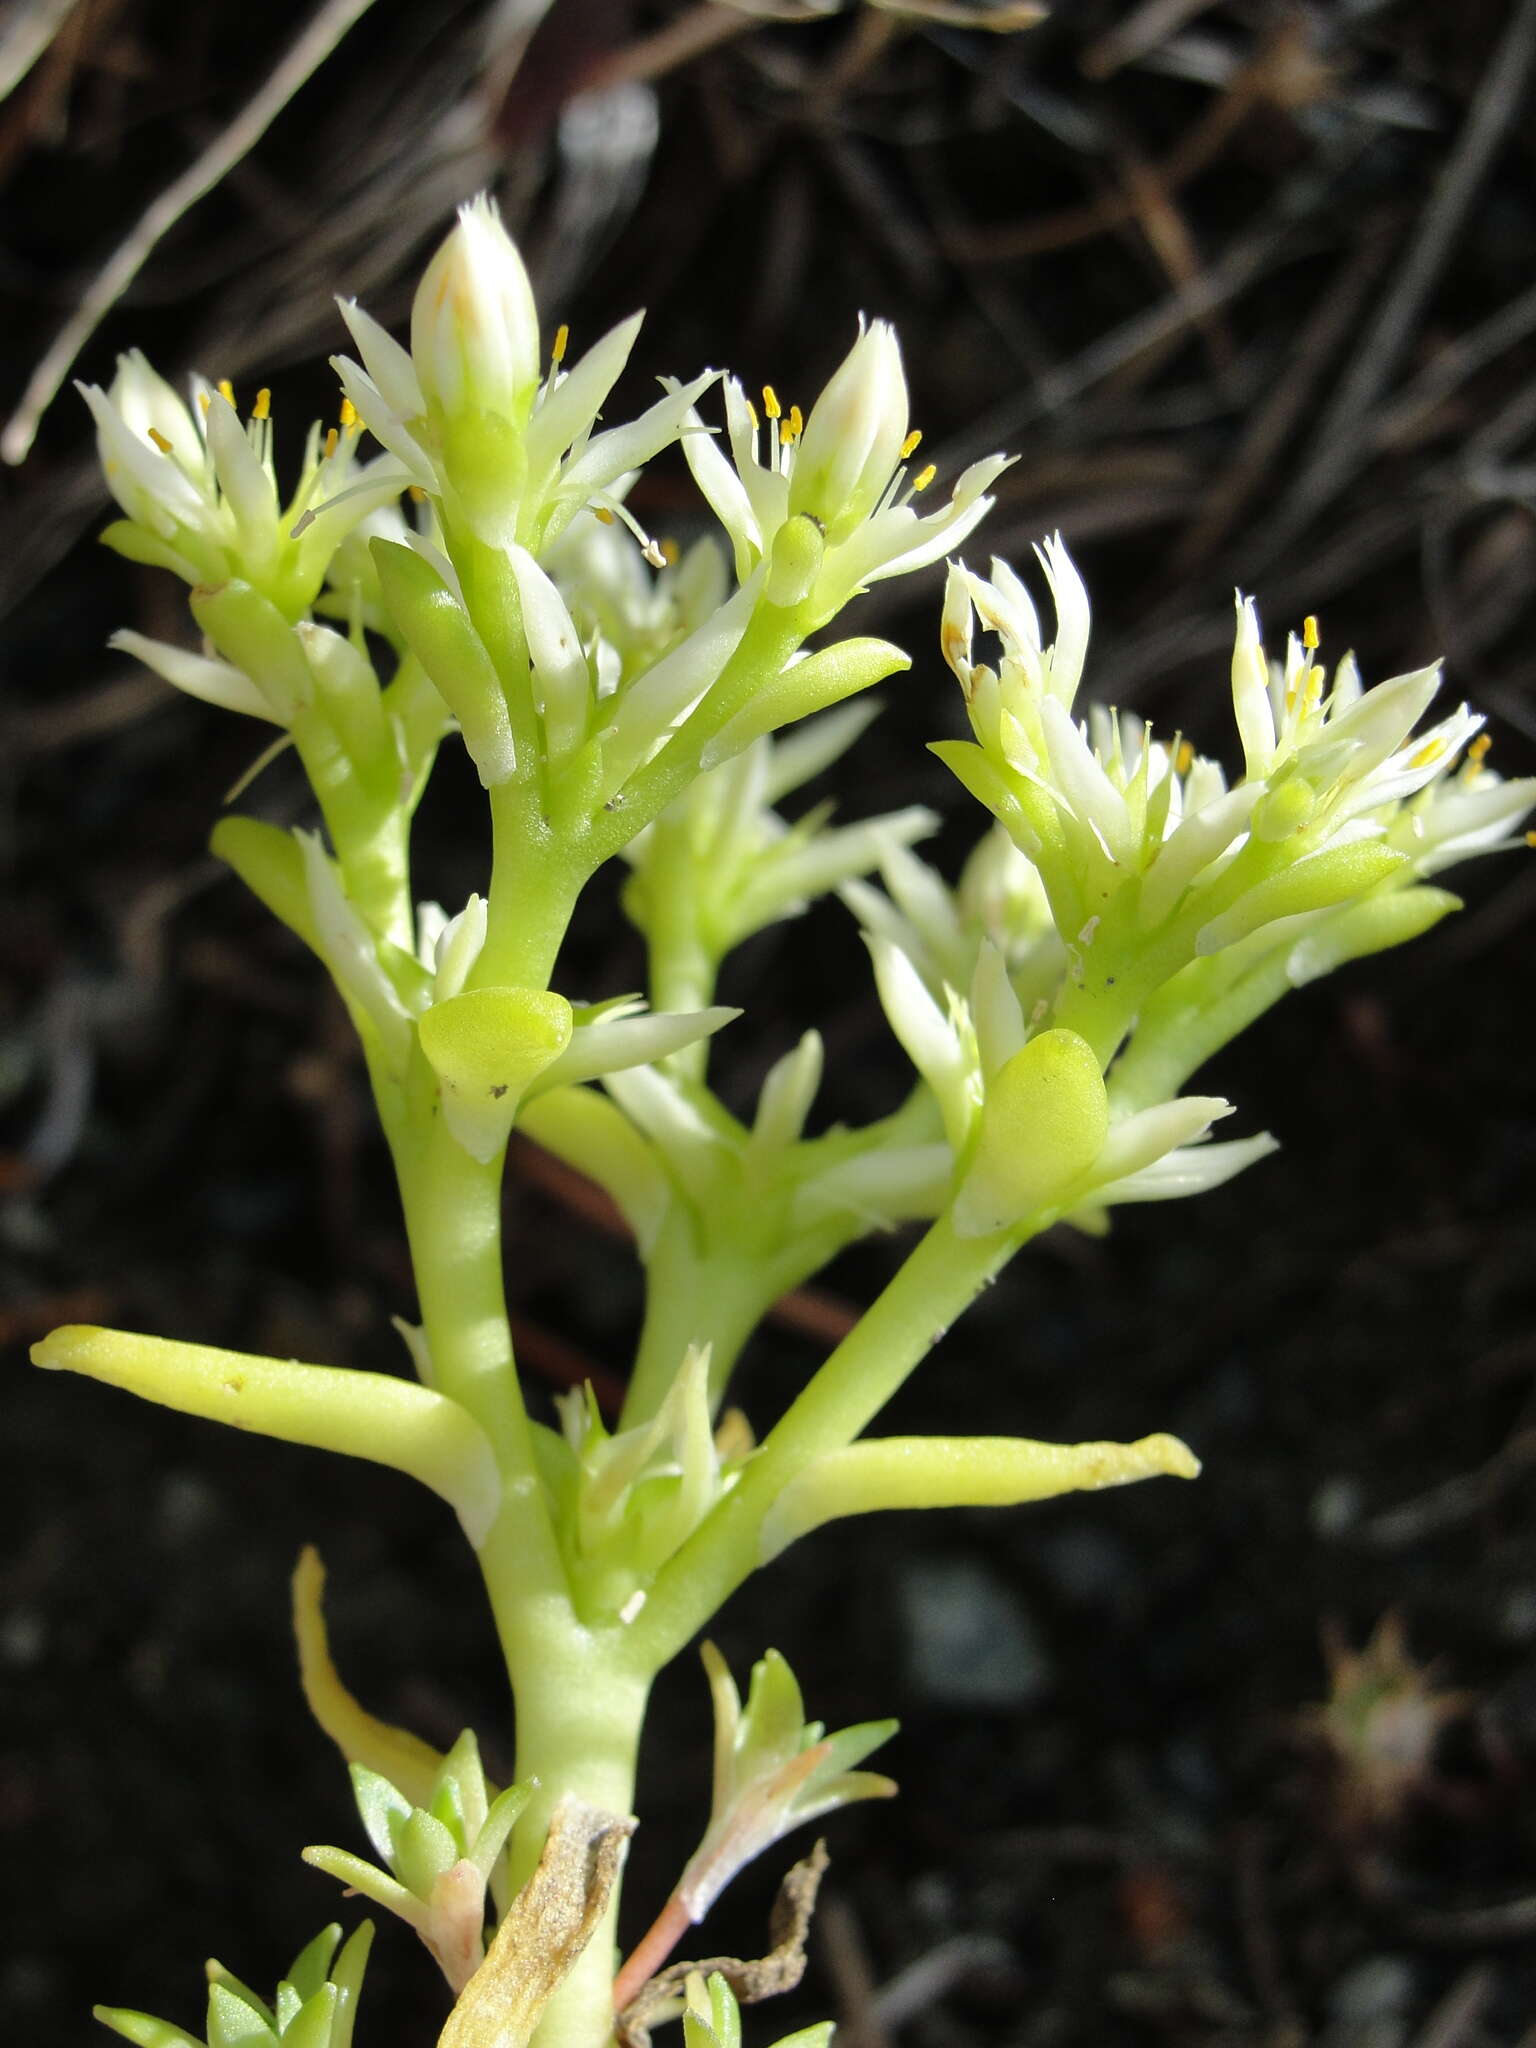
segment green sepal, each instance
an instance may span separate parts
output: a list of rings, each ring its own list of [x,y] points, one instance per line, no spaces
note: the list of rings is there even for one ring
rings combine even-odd
[[[811,592],[820,573],[825,553],[824,537],[818,522],[809,513],[797,513],[780,527],[772,542],[767,579],[764,588],[765,601],[776,608],[790,609],[804,602]]]
[[[284,724],[312,702],[315,682],[294,626],[270,600],[246,582],[234,579],[216,588],[194,588],[189,602],[197,623],[223,657],[245,673],[261,689]]]
[[[953,1227],[958,1238],[979,1237],[1017,1225],[1058,1203],[1091,1168],[1109,1132],[1108,1098],[1096,1053],[1078,1033],[1059,1028],[1040,1033],[1007,1061],[987,1085],[974,1151],[953,1203]]]
[[[489,789],[509,780],[516,768],[516,754],[507,706],[495,667],[467,612],[430,564],[408,546],[378,538],[370,544],[387,609],[417,659],[457,721],[483,785]]]
[[[320,949],[302,851],[293,834],[265,821],[246,817],[221,818],[210,837],[210,851],[232,869],[252,893],[318,956]]]

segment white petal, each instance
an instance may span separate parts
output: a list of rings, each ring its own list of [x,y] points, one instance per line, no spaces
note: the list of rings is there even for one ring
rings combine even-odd
[[[1180,1147],[1193,1145],[1210,1127],[1212,1123],[1232,1113],[1233,1105],[1221,1097],[1188,1097],[1158,1104],[1127,1117],[1112,1127],[1094,1168],[1095,1176],[1114,1183],[1139,1173]]]
[[[764,1081],[758,1100],[751,1141],[754,1151],[777,1152],[798,1141],[821,1081],[824,1059],[821,1035],[813,1030],[805,1033],[795,1048],[775,1062]]]
[[[714,1034],[742,1013],[736,1008],[717,1006],[690,1013],[653,1013],[603,1017],[593,1023],[577,1026],[565,1051],[540,1075],[529,1091],[529,1095],[651,1064]]]
[[[114,649],[134,656],[173,686],[202,701],[283,726],[283,722],[256,684],[241,671],[229,664],[126,629],[114,633],[107,644]]]
[[[366,372],[387,406],[403,424],[420,417],[426,412],[425,399],[409,352],[354,300],[338,299],[338,308],[362,356]]]

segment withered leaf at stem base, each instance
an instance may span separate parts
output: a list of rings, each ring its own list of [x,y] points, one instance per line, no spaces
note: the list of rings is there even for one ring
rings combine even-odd
[[[610,1897],[635,1821],[586,1804],[567,1794],[556,1804],[539,1864],[507,1910],[483,1963],[465,1986],[439,2038],[438,2048],[523,2048],[532,2036],[544,2007],[590,1940]]]

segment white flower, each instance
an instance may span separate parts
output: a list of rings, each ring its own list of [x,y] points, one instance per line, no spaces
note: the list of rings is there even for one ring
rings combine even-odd
[[[338,303],[362,359],[332,358],[350,404],[421,489],[441,501],[491,545],[519,544],[539,558],[585,504],[624,521],[623,480],[677,438],[693,405],[718,375],[707,371],[684,386],[668,381],[662,397],[635,420],[598,434],[595,424],[639,334],[640,315],[621,322],[566,371],[566,331],[558,330],[546,374],[537,374],[537,319],[522,263],[488,199],[481,197],[461,210],[459,222],[429,267],[413,311],[411,353],[352,301]]]
[[[104,536],[121,553],[171,569],[192,585],[219,585],[236,577],[251,583],[292,621],[308,609],[322,588],[331,559],[352,528],[398,496],[408,479],[394,461],[358,462],[358,424],[350,406],[335,430],[311,426],[297,487],[285,505],[277,492],[268,395],[260,392],[248,420],[241,422],[227,384],[216,389],[196,379],[189,408],[136,350],[121,357],[111,390],[78,386],[96,421],[100,456],[109,487],[127,517]],[[296,537],[292,530],[310,505],[323,502]]]
[[[772,386],[763,390],[763,419],[735,378],[724,382],[728,459],[694,414],[682,443],[697,483],[732,541],[739,579],[772,553],[775,538],[793,517],[809,513],[824,533],[826,550],[810,596],[819,612],[829,617],[861,587],[929,564],[963,541],[992,506],[985,492],[1010,461],[999,454],[972,465],[960,476],[948,505],[923,518],[909,502],[934,480],[931,465],[909,476],[908,461],[921,437],[908,431],[906,390],[894,331],[883,321],[867,325],[804,422],[796,405],[785,413]]]
[[[414,297],[411,321],[411,356],[427,405],[449,415],[467,411],[498,413],[514,419],[525,419],[541,377],[537,311],[524,263],[488,197],[482,193],[459,210],[458,223],[427,266]]]

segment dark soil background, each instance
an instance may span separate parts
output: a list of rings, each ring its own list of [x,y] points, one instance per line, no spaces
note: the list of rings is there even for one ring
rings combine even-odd
[[[961,1324],[890,1415],[891,1426],[1077,1438],[1178,1429],[1206,1460],[1204,1478],[1007,1515],[889,1518],[798,1547],[721,1620],[737,1670],[774,1641],[829,1724],[897,1711],[900,1801],[840,1817],[808,1981],[752,2037],[838,2011],[845,2048],[1505,2048],[1536,2042],[1536,1330],[1536,1087],[1528,1051],[1533,873],[1507,856],[1465,877],[1469,909],[1421,946],[1298,994],[1209,1077],[1285,1149],[1213,1199],[1124,1213],[1109,1241],[1042,1244]],[[597,0],[498,6],[378,0],[252,150],[161,242],[78,362],[104,381],[118,348],[272,388],[289,440],[332,399],[333,289],[395,321],[454,201],[492,181],[578,347],[638,302],[652,311],[629,384],[719,361],[804,403],[846,345],[860,307],[900,321],[919,420],[942,470],[999,444],[1020,451],[985,540],[1014,557],[1059,524],[1096,597],[1092,689],[1224,749],[1232,585],[1255,592],[1274,637],[1308,609],[1379,678],[1443,651],[1512,774],[1536,762],[1536,306],[1532,0],[1071,2],[1030,33],[988,34],[965,3],[834,12]],[[58,1320],[91,1319],[317,1359],[401,1367],[387,1318],[412,1306],[391,1190],[343,1023],[308,963],[203,852],[220,799],[254,753],[251,731],[127,671],[103,646],[114,625],[178,632],[178,592],[92,546],[104,513],[82,407],[64,397],[4,489],[0,1005],[0,1333],[7,1344],[0,1785],[3,2039],[33,2048],[88,2042],[100,1998],[198,2021],[205,1954],[266,1986],[337,1904],[298,1847],[355,1838],[343,1774],[300,1703],[286,1621],[287,1575],[303,1540],[325,1552],[338,1658],[371,1707],[443,1743],[470,1721],[504,1773],[509,1720],[478,1590],[447,1514],[403,1481],[217,1431],[27,1367],[24,1346]],[[309,20],[311,2],[32,1],[0,18],[0,53],[33,26],[47,47],[0,105],[5,407],[91,278],[152,198],[217,137]],[[720,1044],[722,1085],[745,1100],[766,1062],[815,1020],[835,1052],[827,1113],[867,1116],[902,1087],[846,917],[828,909],[747,949],[730,978],[751,1016]],[[535,1377],[622,1370],[639,1300],[633,1260],[522,1162],[509,1187],[511,1286]],[[959,700],[935,653],[937,576],[872,596],[865,618],[920,654],[844,781],[850,814],[924,798],[975,827],[921,743],[959,728]],[[661,1688],[630,1886],[637,1933],[698,1834],[707,1800],[707,1694],[691,1660]],[[424,2048],[443,2013],[434,1974],[405,1932],[381,1928],[358,2048]],[[465,777],[450,765],[423,821],[423,889],[459,899],[480,877]],[[825,1348],[800,1316],[753,1346],[739,1392],[767,1421]],[[572,937],[567,986],[636,986],[638,949],[600,890]],[[757,1954],[782,1851],[721,1904],[707,1946]],[[870,1296],[900,1248],[875,1244],[827,1276],[821,1323]],[[677,468],[646,486],[653,525],[691,519]],[[275,818],[300,815],[281,765],[245,801]]]

